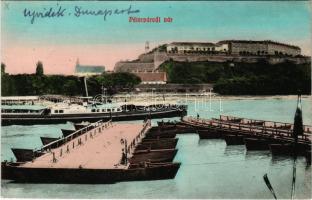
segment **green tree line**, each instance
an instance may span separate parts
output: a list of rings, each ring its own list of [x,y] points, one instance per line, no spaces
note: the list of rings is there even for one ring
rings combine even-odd
[[[85,94],[84,89],[84,85],[83,78],[75,76],[69,75],[45,75],[44,72],[42,62],[37,63],[36,73],[32,74],[13,74],[11,75],[5,72],[5,64],[1,62],[1,92],[2,96],[21,96],[34,95],[55,94],[75,96],[81,96]],[[112,94],[116,93],[119,89],[127,88],[132,89],[133,87],[141,82],[140,78],[133,74],[127,73],[103,73],[103,74],[87,78],[87,84],[89,95],[93,96],[102,93],[102,87],[107,88],[108,94]]]
[[[214,91],[221,94],[230,95],[258,95],[297,94],[299,90],[303,94],[311,94],[311,69],[310,64],[297,64],[286,62],[272,65],[263,60],[259,62],[255,63],[211,62],[177,62],[170,60],[162,65],[161,68],[167,72],[168,78],[168,82],[173,83],[193,84],[206,83],[214,83]]]

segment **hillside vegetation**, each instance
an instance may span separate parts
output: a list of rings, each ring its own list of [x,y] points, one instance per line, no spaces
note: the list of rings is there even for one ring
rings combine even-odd
[[[302,64],[298,65],[291,63],[283,63],[272,65],[264,61],[256,63],[234,63],[226,62],[222,63],[214,62],[177,62],[170,60],[161,65],[160,68],[164,70],[168,73],[168,82],[173,83],[193,84],[206,83],[214,83],[214,91],[221,94],[232,95],[280,95],[297,94],[299,90],[303,94],[311,94],[311,68],[310,64]]]
[[[43,75],[43,69],[37,70],[35,74],[22,74],[10,75],[5,72],[5,66],[6,65],[2,64],[1,69],[1,96],[19,96],[36,95],[53,94],[68,95],[72,96],[76,95],[81,96],[85,94],[84,87],[83,79],[76,76],[54,75]],[[102,86],[107,88],[107,94],[112,94],[116,93],[119,89],[124,88],[128,88],[130,89],[141,82],[140,78],[133,74],[127,73],[115,73],[111,74],[103,73],[102,75],[94,76],[88,78],[87,81],[89,95],[93,96],[102,93]]]

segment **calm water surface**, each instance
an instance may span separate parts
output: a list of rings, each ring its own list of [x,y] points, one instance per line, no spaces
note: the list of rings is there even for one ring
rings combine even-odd
[[[125,182],[107,185],[49,184],[19,184],[2,181],[1,196],[6,197],[49,198],[264,198],[268,199],[272,197],[263,180],[263,175],[267,173],[278,198],[290,198],[293,160],[289,157],[278,157],[273,159],[269,151],[247,151],[243,145],[233,146],[227,146],[223,140],[200,140],[196,134],[179,135],[179,141],[177,146],[179,150],[175,160],[183,163],[174,180],[132,182]],[[279,99],[269,99],[223,100],[221,104],[222,111],[220,113],[220,102],[216,100],[211,102],[211,111],[209,102],[200,103],[188,102],[189,108],[188,114],[194,116],[198,114],[202,117],[217,117],[221,114],[225,114],[258,119],[274,120],[284,122],[292,122],[296,106],[296,99],[281,98]],[[9,149],[13,147],[26,148],[34,148],[42,146],[39,136],[61,136],[61,128],[74,128],[70,122],[66,124],[50,125],[16,126],[1,127],[1,160],[9,160],[14,157]],[[297,163],[296,198],[311,199],[311,167],[306,165],[305,157],[299,157]],[[304,98],[303,103],[303,118],[305,124],[312,124],[311,110],[311,99]]]

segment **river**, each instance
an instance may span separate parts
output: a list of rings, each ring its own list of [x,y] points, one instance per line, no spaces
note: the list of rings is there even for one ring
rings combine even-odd
[[[248,198],[256,199],[260,198],[271,199],[272,195],[263,181],[263,175],[267,173],[278,198],[290,198],[293,162],[291,157],[278,157],[273,159],[269,151],[247,151],[243,145],[229,146],[222,139],[200,140],[197,134],[181,134],[177,145],[178,151],[175,161],[183,163],[175,178],[170,180],[134,182],[124,182],[113,184],[94,185],[64,184],[17,184],[2,180],[1,187],[2,197],[29,198],[214,198]],[[296,97],[280,97],[278,98],[244,98],[240,99],[224,98],[220,102],[219,98],[204,102],[188,100],[188,115],[204,117],[206,118],[217,117],[221,114],[257,119],[269,120],[292,123],[296,106]],[[35,148],[41,145],[39,136],[61,136],[61,128],[74,128],[70,122],[66,124],[23,126],[13,126],[1,127],[1,160],[9,160],[14,157],[9,149],[13,147],[26,148]],[[296,198],[311,199],[311,166],[307,166],[304,157],[299,157],[297,163]],[[312,99],[307,97],[302,99],[303,115],[304,124],[312,125]],[[156,124],[157,119],[152,122]]]

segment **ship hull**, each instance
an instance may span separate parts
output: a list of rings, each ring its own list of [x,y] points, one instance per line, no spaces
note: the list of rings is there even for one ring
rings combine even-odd
[[[111,113],[113,114],[108,113],[76,114],[51,115],[31,115],[33,116],[18,115],[10,116],[6,115],[2,115],[1,121],[3,126],[12,125],[23,125],[44,124],[52,124],[65,123],[69,121],[71,122],[78,123],[85,121],[91,122],[95,122],[101,120],[108,120],[112,119],[114,121],[122,121],[139,120],[143,120],[147,118],[160,118],[177,117],[186,115],[186,110],[172,109],[173,110],[151,111],[147,111],[127,112]]]
[[[158,164],[150,164],[149,166],[141,167],[137,167],[126,169],[87,169],[65,168],[30,168],[14,166],[8,166],[2,163],[2,179],[12,180],[16,182],[31,183],[62,183],[85,184],[110,184],[123,181],[134,181],[151,180],[170,179],[174,178],[180,166],[180,163],[162,163]]]
[[[209,130],[199,130],[197,131],[200,139],[218,139],[222,137],[222,135],[216,130],[213,129]]]
[[[240,135],[236,135],[224,134],[224,136],[223,136],[225,141],[227,145],[244,145],[244,136]]]
[[[296,153],[297,155],[301,155],[305,156],[308,151],[311,150],[311,146],[309,145],[296,145],[296,148],[295,148],[293,143],[272,143],[274,144],[269,144],[269,148],[273,156],[292,156]]]
[[[136,147],[136,150],[144,150],[149,149],[153,150],[158,149],[174,149],[176,147],[178,140],[178,138],[173,138],[175,139],[169,139],[151,140],[145,140],[145,143],[144,141]]]
[[[45,145],[49,144],[61,138],[44,137],[40,137],[42,144]]]
[[[129,160],[130,163],[150,162],[156,162],[154,163],[165,162],[172,162],[177,152],[177,150],[175,149],[164,149],[160,150],[153,150],[147,151],[149,150],[136,151],[133,156]]]
[[[269,143],[268,141],[264,139],[252,138],[244,138],[244,142],[247,150],[269,150]]]

